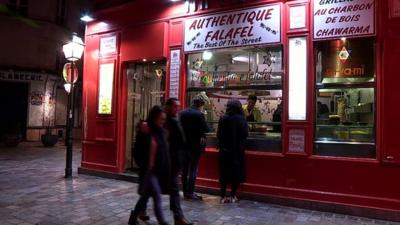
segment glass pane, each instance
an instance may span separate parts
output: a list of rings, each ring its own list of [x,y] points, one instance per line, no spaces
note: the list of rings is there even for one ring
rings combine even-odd
[[[315,154],[322,155],[354,157],[361,157],[372,158],[376,157],[375,140],[375,89],[374,38],[364,38],[362,39],[344,39],[321,42],[316,44],[317,52],[317,72],[316,113]]]
[[[282,93],[282,82],[283,66],[282,49],[279,45],[275,47],[243,48],[225,49],[206,53],[205,58],[203,53],[188,54],[188,105],[192,98],[202,92],[209,98],[209,102],[205,107],[204,113],[212,132],[208,133],[207,143],[208,147],[217,147],[216,133],[219,119],[225,112],[225,108],[229,99],[237,99],[242,103],[249,126],[249,137],[247,141],[247,150],[262,151],[281,152],[281,133]]]

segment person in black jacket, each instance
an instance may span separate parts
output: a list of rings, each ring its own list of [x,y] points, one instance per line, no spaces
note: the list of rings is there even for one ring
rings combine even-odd
[[[180,119],[186,139],[185,148],[185,154],[182,175],[182,183],[185,200],[202,200],[201,196],[194,193],[194,189],[197,176],[198,166],[202,153],[205,151],[206,139],[205,133],[209,132],[209,128],[206,122],[204,115],[202,111],[205,104],[209,100],[205,94],[200,94],[195,96],[192,102],[192,106],[183,111],[180,115]]]
[[[219,166],[220,174],[219,179],[221,187],[220,193],[221,199],[221,203],[237,202],[238,200],[236,193],[239,184],[245,182],[245,155],[246,141],[248,134],[248,127],[246,119],[244,116],[241,103],[237,100],[230,100],[227,104],[226,113],[220,118],[217,132],[217,136],[219,143]],[[231,186],[231,198],[226,198],[226,188],[229,183]]]

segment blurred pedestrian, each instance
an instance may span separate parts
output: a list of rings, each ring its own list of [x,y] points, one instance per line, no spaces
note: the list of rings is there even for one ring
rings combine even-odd
[[[140,169],[140,176],[139,191],[140,197],[134,209],[131,213],[129,220],[129,225],[137,225],[139,216],[145,212],[148,199],[152,196],[154,204],[154,210],[157,220],[160,225],[166,225],[168,224],[165,219],[161,207],[161,194],[169,194],[170,186],[170,159],[165,131],[163,127],[166,121],[166,115],[160,106],[154,106],[150,111],[147,120],[149,130],[148,134],[140,132],[142,140],[138,149],[135,148],[134,151],[143,153],[139,154],[142,158],[136,159],[139,163],[138,165]]]
[[[245,155],[246,141],[248,134],[248,127],[246,119],[243,112],[241,103],[237,100],[230,100],[227,104],[226,113],[220,118],[217,132],[217,136],[219,143],[219,168],[220,174],[219,179],[221,187],[220,191],[221,203],[238,202],[237,193],[238,186],[245,181]],[[226,195],[226,191],[228,183],[231,187],[230,199]]]

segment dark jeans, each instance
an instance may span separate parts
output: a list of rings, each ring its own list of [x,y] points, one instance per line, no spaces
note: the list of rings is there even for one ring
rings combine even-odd
[[[229,196],[233,197],[236,197],[237,190],[239,186],[239,183],[234,182],[232,183],[231,184],[231,195]],[[221,198],[222,198],[226,197],[226,193],[227,185],[229,184],[221,182],[220,193]]]
[[[184,195],[190,196],[194,194],[195,183],[196,181],[198,171],[198,167],[201,155],[201,153],[188,153],[188,154],[184,161],[182,173],[182,183]]]
[[[178,183],[178,173],[174,173],[171,181],[170,200],[170,209],[173,213],[174,217],[174,219],[180,219],[184,217],[180,202],[179,188]],[[137,207],[138,208],[137,212],[145,211],[147,208],[147,203],[149,199],[149,196],[144,196],[139,199],[140,205],[140,206],[135,207],[135,212]]]
[[[154,198],[153,199],[154,205],[154,211],[157,219],[159,223],[165,223],[165,219],[162,210],[161,205],[162,201],[161,196],[161,188],[158,179],[155,175],[151,174],[147,176],[149,177],[144,178],[144,182],[146,182],[145,186],[143,187],[145,191],[140,197],[135,207],[134,212],[137,215],[141,212],[145,211],[147,207],[147,203],[150,197]]]

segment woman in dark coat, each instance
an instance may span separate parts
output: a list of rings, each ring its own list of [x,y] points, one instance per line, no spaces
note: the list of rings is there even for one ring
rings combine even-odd
[[[233,202],[237,202],[238,200],[236,193],[239,184],[245,182],[245,155],[246,141],[248,134],[248,129],[247,122],[244,116],[241,103],[237,100],[229,100],[227,106],[226,113],[220,118],[218,127],[217,136],[219,143],[219,163],[221,191],[220,193],[221,197],[221,203]],[[226,198],[226,188],[229,183],[231,186],[231,198]]]
[[[170,169],[169,152],[165,134],[163,127],[166,121],[166,115],[161,107],[155,105],[150,111],[147,121],[149,129],[148,133],[144,132],[138,133],[137,138],[140,138],[139,143],[142,142],[140,146],[135,146],[134,151],[137,151],[136,155],[138,159],[134,158],[138,162],[140,177],[139,191],[140,197],[134,209],[131,213],[129,224],[134,225],[138,224],[138,219],[146,209],[146,205],[149,198],[152,197],[155,204],[153,204],[156,217],[160,225],[167,225],[167,223],[162,212],[161,205],[161,194],[169,194]]]

